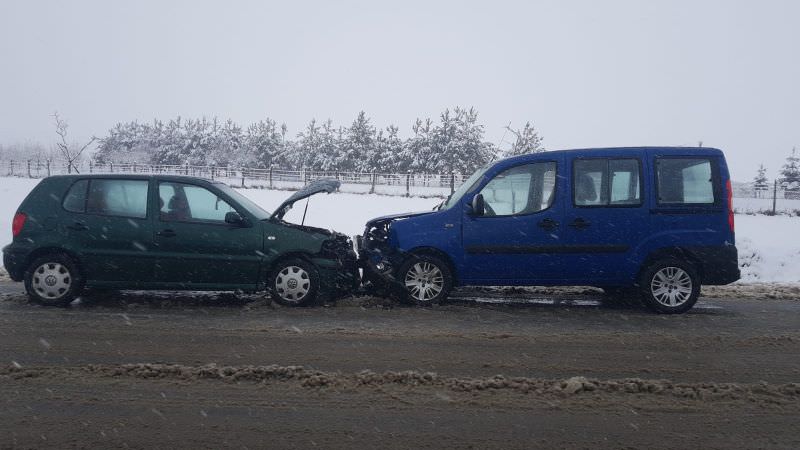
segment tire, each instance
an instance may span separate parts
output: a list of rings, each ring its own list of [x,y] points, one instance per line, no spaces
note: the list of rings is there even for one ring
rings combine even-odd
[[[318,295],[320,283],[320,277],[317,269],[311,262],[298,258],[291,258],[279,262],[268,275],[268,287],[274,300],[278,303],[287,306],[304,306],[314,304]]]
[[[30,263],[24,275],[24,283],[26,291],[31,301],[47,306],[58,306],[63,307],[67,306],[82,292],[85,280],[74,260],[67,255],[56,253],[36,258]]]
[[[654,312],[665,314],[679,314],[687,311],[693,307],[699,297],[701,282],[697,270],[689,263],[680,259],[669,258],[657,262],[647,267],[643,272],[640,279],[640,285],[643,303]]]
[[[404,302],[420,306],[437,304],[446,299],[453,286],[453,275],[449,265],[444,261],[436,256],[424,254],[409,257],[400,267],[397,273],[397,279],[401,286],[401,298]]]

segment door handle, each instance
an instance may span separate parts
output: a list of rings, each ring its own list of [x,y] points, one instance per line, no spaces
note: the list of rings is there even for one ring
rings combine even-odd
[[[176,236],[176,234],[173,230],[169,229],[165,229],[167,230],[163,230],[156,233],[157,236],[166,237],[172,237]]]
[[[580,230],[588,228],[591,224],[590,222],[585,220],[582,218],[576,218],[573,222],[568,225],[576,229]]]
[[[87,226],[83,223],[79,222],[75,222],[72,224],[67,226],[68,229],[76,231],[84,231],[88,230],[88,226]]]
[[[546,230],[551,231],[558,227],[559,223],[553,219],[547,218],[538,222],[537,225],[542,228]]]

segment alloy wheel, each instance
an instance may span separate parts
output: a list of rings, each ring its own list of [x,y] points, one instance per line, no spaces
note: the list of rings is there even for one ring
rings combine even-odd
[[[688,301],[692,295],[693,287],[691,276],[684,270],[678,267],[668,266],[657,271],[653,276],[650,285],[650,290],[653,298],[661,304],[668,307],[676,307],[681,305]]]
[[[406,272],[405,281],[405,287],[413,298],[421,302],[428,302],[434,299],[444,288],[444,277],[441,270],[435,265],[429,262],[420,262],[415,264]]]

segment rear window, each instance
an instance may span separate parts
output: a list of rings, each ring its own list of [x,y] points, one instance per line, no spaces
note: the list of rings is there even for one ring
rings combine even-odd
[[[656,158],[656,167],[658,204],[679,205],[683,204],[694,205],[715,204],[714,185],[711,160],[707,158]]]
[[[148,191],[148,180],[100,179],[94,179],[90,182],[85,212],[89,213],[136,218],[146,218]]]
[[[79,180],[72,185],[64,199],[63,204],[64,209],[68,211],[81,213],[85,212],[87,191],[88,185],[88,180]]]

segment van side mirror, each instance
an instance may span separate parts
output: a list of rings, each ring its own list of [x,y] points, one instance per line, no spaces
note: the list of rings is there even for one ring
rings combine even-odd
[[[473,197],[472,202],[472,215],[479,216],[483,216],[485,213],[485,204],[484,199],[482,194],[478,194]]]
[[[225,223],[235,225],[243,226],[247,225],[245,220],[239,213],[234,211],[229,211],[231,212],[227,212],[224,219]]]

